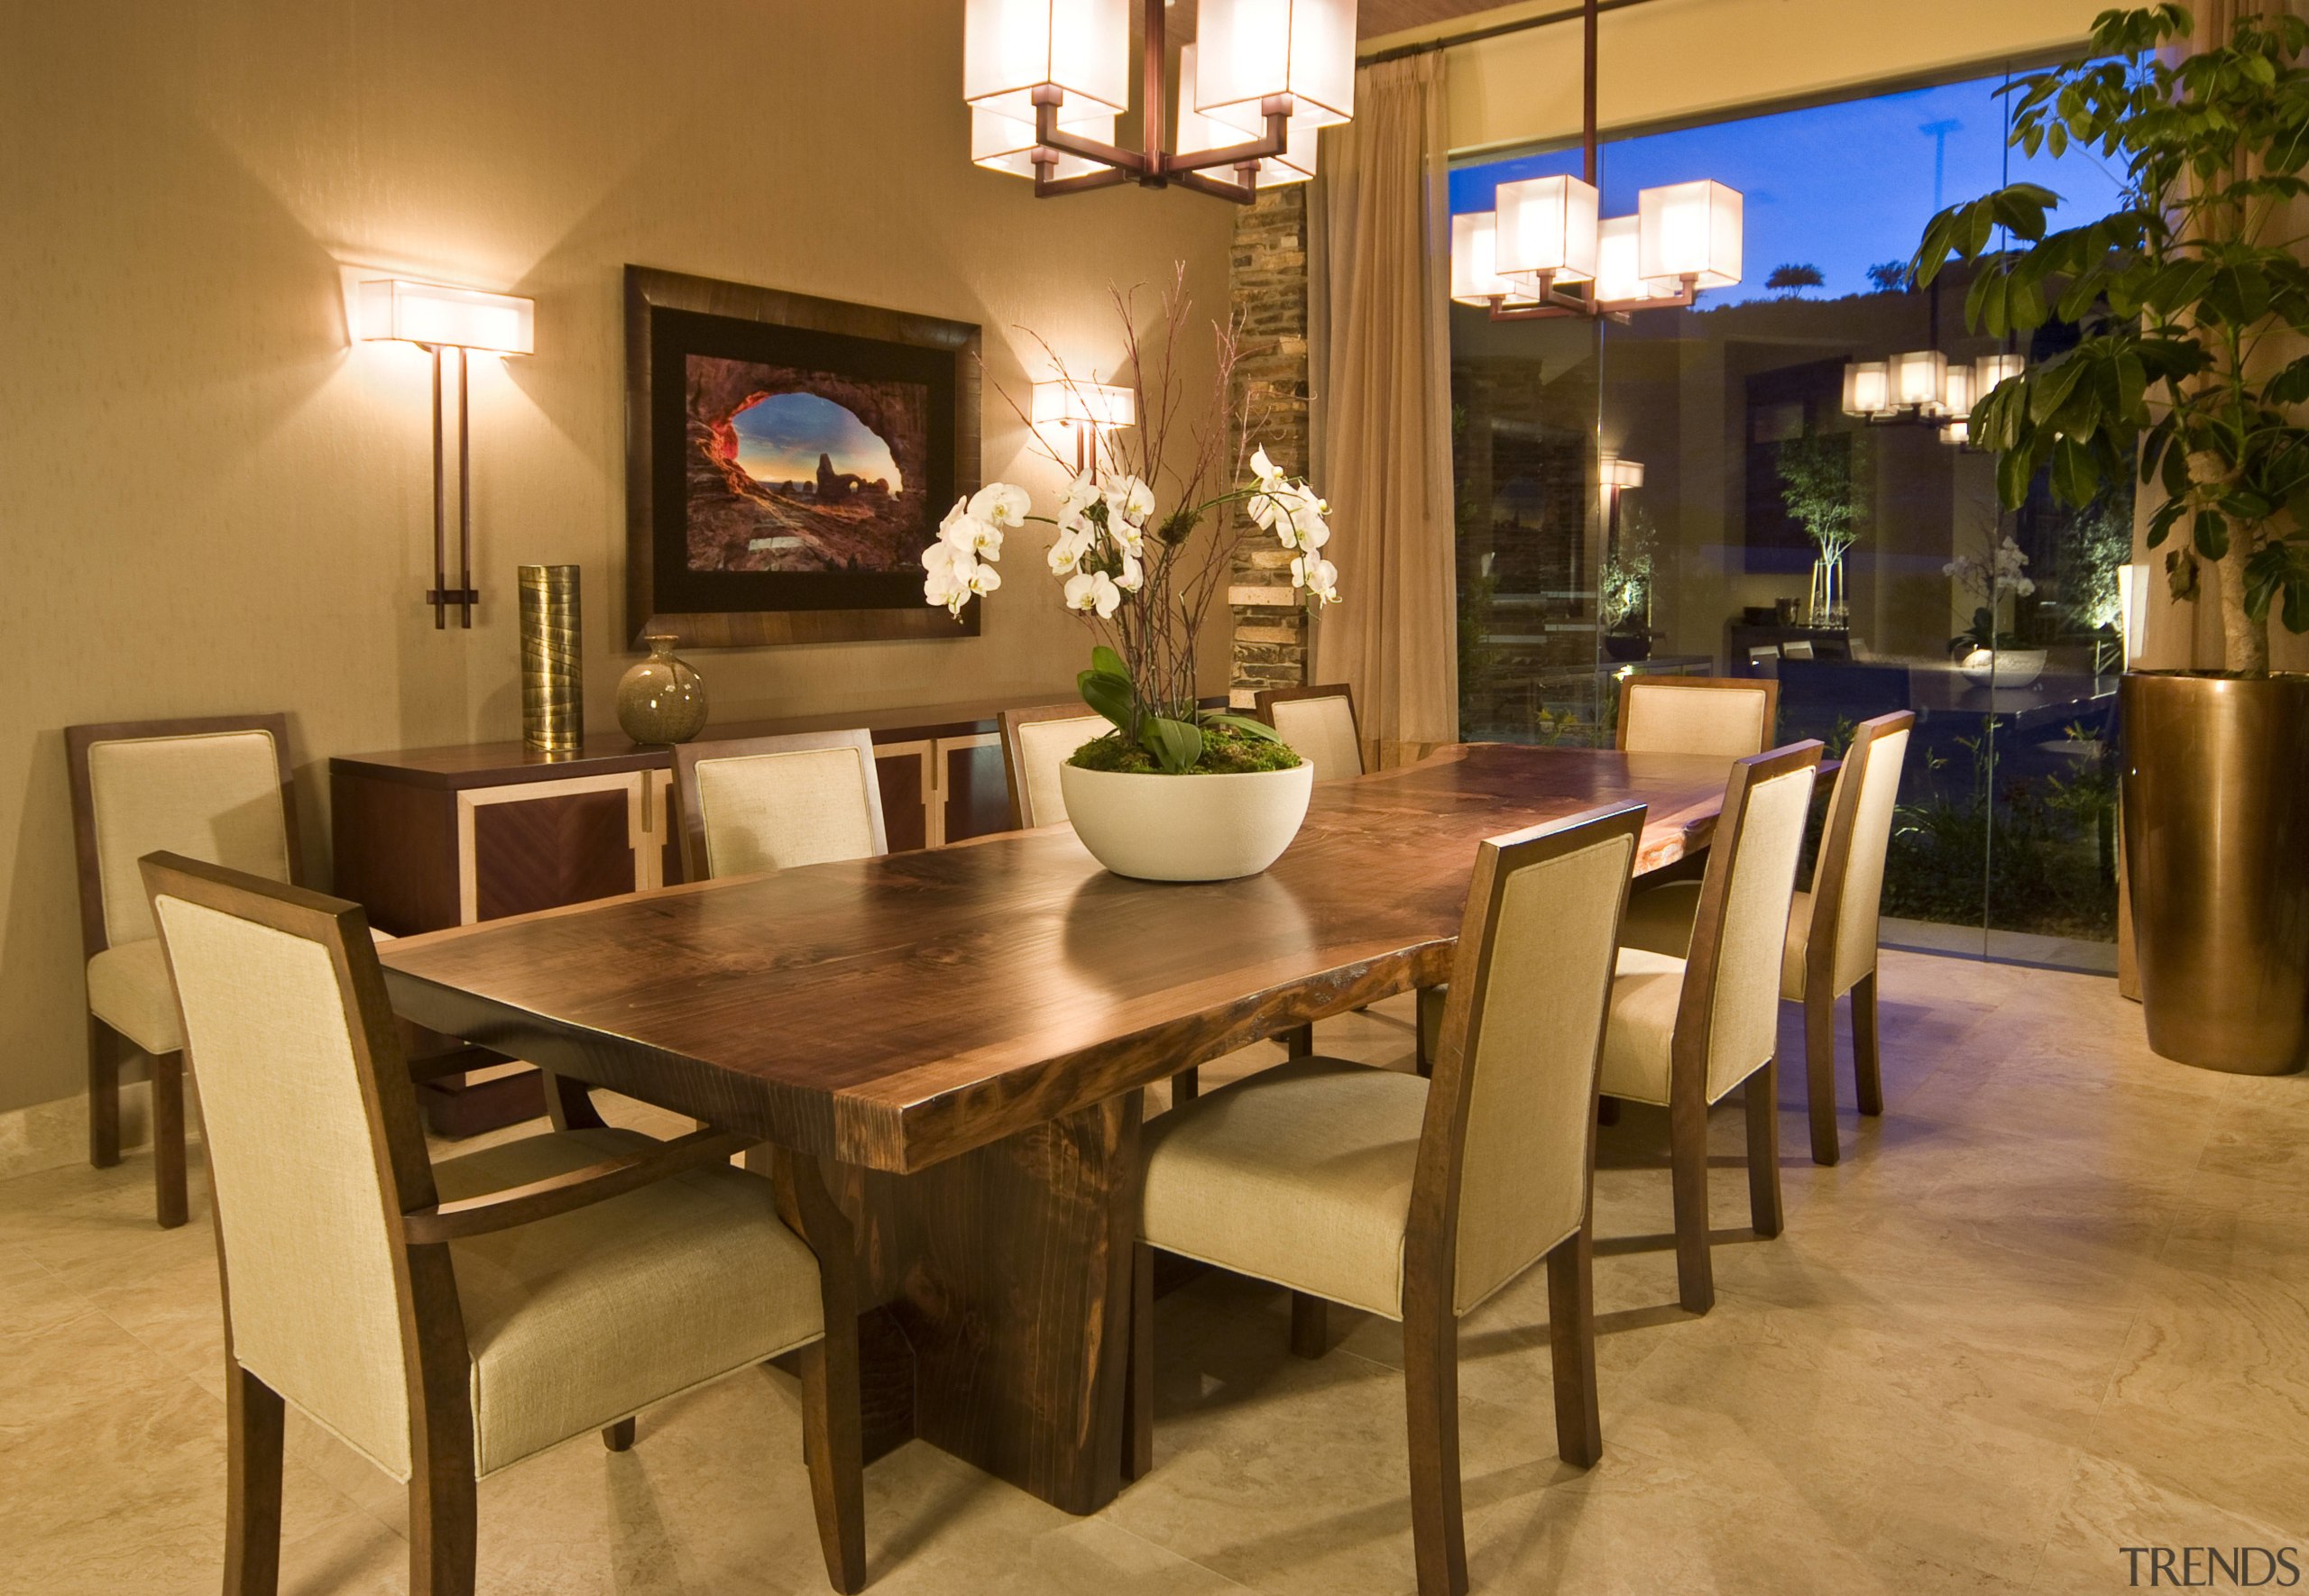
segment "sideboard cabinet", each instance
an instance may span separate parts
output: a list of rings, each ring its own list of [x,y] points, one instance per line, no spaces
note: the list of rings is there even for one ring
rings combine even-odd
[[[398,935],[415,934],[676,883],[683,878],[672,806],[670,752],[612,736],[591,738],[575,753],[545,756],[515,742],[338,756],[329,762],[336,893],[363,903],[374,926]],[[900,851],[998,832],[1015,825],[997,720],[1001,709],[1065,702],[1072,693],[1056,690],[1028,699],[711,726],[701,740],[863,726],[872,734],[890,848]],[[535,1071],[514,1068],[425,1083],[426,1111],[438,1133],[461,1136],[543,1113]]]

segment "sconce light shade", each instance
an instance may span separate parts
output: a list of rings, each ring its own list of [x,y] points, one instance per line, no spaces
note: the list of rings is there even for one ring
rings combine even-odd
[[[1056,87],[1071,101],[1093,101],[1096,108],[1120,113],[1130,102],[1127,0],[966,0],[963,99],[1029,124],[1034,120],[1033,93],[1041,87]]]
[[[1639,194],[1638,229],[1639,276],[1675,289],[1688,276],[1698,289],[1731,286],[1741,281],[1744,200],[1739,190],[1706,179],[1643,189]]]
[[[1036,426],[1086,424],[1094,427],[1119,427],[1136,425],[1136,392],[1129,387],[1063,380],[1036,381],[1032,388],[1031,417]]]
[[[1645,468],[1641,462],[1623,456],[1606,455],[1603,459],[1608,463],[1605,480],[1610,486],[1620,490],[1641,489],[1645,479]]]
[[[1181,83],[1175,145],[1180,153],[1191,154],[1264,138],[1267,128],[1258,101],[1220,105],[1206,113],[1195,107],[1200,90],[1199,45],[1190,42],[1181,50]],[[1295,113],[1289,121],[1286,148],[1282,155],[1260,160],[1255,187],[1265,188],[1309,180],[1315,175],[1320,124]],[[1111,142],[1111,134],[1099,135]]]
[[[1948,365],[1944,372],[1940,401],[1941,413],[1960,422],[1970,416],[1975,395],[1975,369],[1968,364]]]
[[[2019,376],[2025,369],[2026,362],[2021,354],[2000,353],[1981,356],[1975,363],[1973,388],[1972,397],[1974,403],[1985,398],[1998,385],[2008,379]]]
[[[360,336],[366,341],[400,340],[434,347],[451,347],[517,354],[534,353],[534,301],[529,298],[400,280],[373,280],[362,283],[359,295]]]
[[[1226,107],[1246,107],[1253,113],[1267,96],[1292,96],[1293,126],[1303,121],[1311,128],[1348,121],[1354,114],[1357,0],[1201,0],[1197,24],[1201,73],[1196,94],[1182,101],[1206,115],[1221,115],[1221,120],[1239,121],[1239,115],[1222,115]]]
[[[1888,361],[1848,362],[1844,368],[1841,409],[1845,415],[1859,417],[1887,416],[1897,408],[1890,397],[1890,371]]]
[[[1593,186],[1569,176],[1550,176],[1503,183],[1497,188],[1497,271],[1534,288],[1542,275],[1559,284],[1592,280],[1597,272],[1599,194]]]
[[[1510,307],[1535,303],[1518,283],[1497,274],[1496,212],[1461,213],[1452,217],[1451,267],[1451,297],[1456,302],[1478,307],[1487,306],[1495,297]]]
[[[1640,271],[1640,220],[1636,215],[1604,219],[1598,226],[1597,266],[1594,296],[1600,304],[1632,305],[1649,299],[1675,298],[1679,284],[1646,281]]]
[[[1032,156],[1038,141],[1033,120],[1020,120],[981,105],[971,106],[971,161],[987,169],[1032,179],[1036,176]],[[1062,130],[1103,142],[1113,142],[1116,116],[1112,112],[1099,111],[1093,114],[1063,114],[1059,124]],[[1053,175],[1061,179],[1101,170],[1097,164],[1079,156],[1062,152]]]
[[[1900,407],[1914,407],[1926,415],[1937,414],[1942,405],[1948,369],[1945,355],[1935,350],[1904,352],[1891,360],[1892,402]]]

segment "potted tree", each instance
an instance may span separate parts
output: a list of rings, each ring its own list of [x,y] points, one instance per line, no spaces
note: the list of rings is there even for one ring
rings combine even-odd
[[[1817,552],[1806,608],[1807,626],[1835,629],[1847,625],[1849,613],[1844,578],[1844,556],[1858,537],[1859,513],[1853,478],[1852,444],[1809,432],[1779,445],[1775,462],[1785,507],[1813,543]]]
[[[1621,663],[1647,659],[1652,642],[1651,628],[1657,535],[1649,519],[1639,508],[1630,507],[1626,512],[1625,525],[1599,573],[1599,619],[1603,627],[1603,647],[1607,656]]]
[[[1237,343],[1232,326],[1218,326],[1215,421],[1187,432],[1182,461],[1165,457],[1180,401],[1174,359],[1190,309],[1182,276],[1162,295],[1157,345],[1142,354],[1134,296],[1118,296],[1138,423],[1126,437],[1101,427],[1051,516],[1036,514],[1026,490],[997,481],[955,504],[924,556],[925,601],[959,615],[971,601],[998,588],[1005,534],[1035,523],[1056,530],[1044,559],[1065,603],[1095,634],[1090,665],[1077,678],[1081,697],[1115,729],[1076,750],[1060,774],[1069,817],[1088,850],[1115,874],[1146,879],[1200,882],[1256,875],[1282,855],[1304,820],[1313,770],[1260,720],[1198,705],[1197,643],[1207,617],[1226,589],[1235,546],[1245,537],[1274,537],[1291,554],[1287,581],[1309,605],[1337,601],[1337,570],[1320,552],[1329,540],[1328,507],[1304,481],[1290,479],[1249,442],[1249,407],[1232,393]],[[1235,506],[1250,526],[1197,535]],[[1033,426],[1028,411],[1006,393],[1021,421]],[[1074,381],[1053,354],[1059,381]]]
[[[2216,672],[2133,672],[2122,678],[2124,850],[2149,1041],[2164,1056],[2208,1068],[2265,1074],[2299,1069],[2309,1048],[2309,677],[2269,672],[2270,613],[2295,633],[2309,630],[2309,435],[2302,413],[2309,393],[2309,275],[2285,214],[2309,195],[2308,23],[2290,15],[2240,17],[2229,37],[2178,60],[2158,54],[2193,32],[2185,6],[2104,13],[2093,32],[2091,57],[2017,79],[2010,142],[2029,153],[2089,147],[2124,173],[2119,208],[2075,228],[2048,228],[2058,197],[2034,184],[2014,184],[1933,217],[1912,266],[1926,284],[1953,258],[1979,265],[1965,309],[1975,330],[2024,337],[2054,316],[2080,326],[2075,347],[2001,383],[1973,409],[1972,437],[1997,454],[2000,499],[2016,508],[2043,469],[2057,499],[2081,509],[2135,467],[2166,496],[2147,530],[2176,598],[2219,604],[2226,668]]]

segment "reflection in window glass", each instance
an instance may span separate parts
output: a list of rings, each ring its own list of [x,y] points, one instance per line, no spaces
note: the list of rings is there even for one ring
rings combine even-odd
[[[1918,716],[1886,888],[1887,940],[2095,966],[2112,963],[2117,570],[2131,558],[2130,497],[2069,511],[2039,483],[2019,513],[1999,512],[1991,459],[1951,436],[1945,415],[1854,415],[1848,368],[1952,399],[2008,353],[2041,363],[2074,343],[2074,327],[2049,326],[2014,351],[1964,329],[1964,272],[1913,291],[1903,269],[1933,211],[2015,180],[2036,181],[2063,196],[2062,225],[2110,209],[2120,185],[2088,152],[2029,161],[2005,148],[2001,79],[1982,79],[1609,142],[1600,151],[1605,216],[1633,212],[1639,188],[1709,176],[1745,195],[1743,280],[1686,310],[1644,311],[1626,324],[1494,321],[1481,307],[1452,310],[1463,736],[1609,746],[1618,677],[1630,672],[1774,675],[1781,682],[1781,736],[1841,742],[1862,719],[1900,709]],[[1500,181],[1579,170],[1577,149],[1464,166],[1451,175],[1454,212],[1488,209]],[[1641,463],[1641,487],[1611,488],[1614,460]]]

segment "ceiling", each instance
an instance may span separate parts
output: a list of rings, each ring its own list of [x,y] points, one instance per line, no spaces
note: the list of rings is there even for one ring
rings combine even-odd
[[[1503,0],[1360,0],[1358,34],[1366,40],[1416,27],[1426,26],[1498,7]]]

